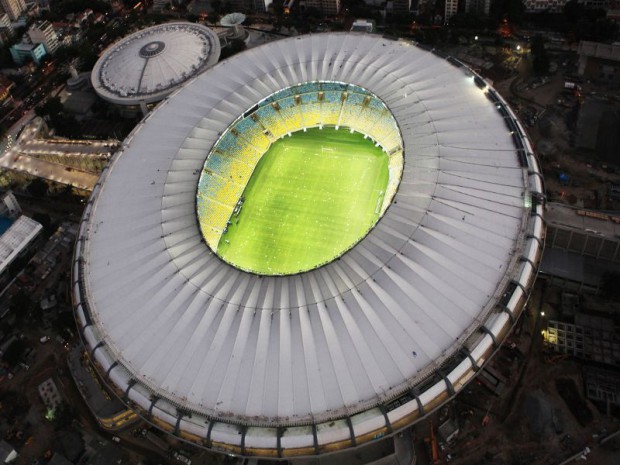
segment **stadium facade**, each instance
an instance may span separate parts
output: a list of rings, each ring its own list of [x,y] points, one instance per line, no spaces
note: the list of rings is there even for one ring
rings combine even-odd
[[[172,95],[138,125],[103,173],[87,205],[80,228],[73,265],[73,294],[77,322],[94,364],[104,381],[127,403],[151,423],[201,447],[236,455],[287,459],[339,452],[373,442],[415,423],[456,395],[496,351],[523,310],[536,276],[544,239],[542,175],[525,131],[505,101],[478,76],[454,58],[443,58],[409,43],[358,34],[325,34],[290,38],[252,49],[220,63]],[[281,134],[321,124],[363,132],[403,162],[381,219],[369,233],[338,259],[310,271],[286,276],[262,276],[242,271],[222,261],[212,250],[217,238],[208,236],[211,223],[216,236],[222,225],[198,215],[201,177],[219,153],[222,177],[251,172],[239,160],[258,159]],[[236,203],[240,190],[224,193],[227,183],[207,194],[207,202],[217,199],[224,221]]]
[[[98,95],[105,100],[120,105],[143,106],[158,102],[183,85],[189,80],[217,63],[220,55],[220,42],[218,36],[209,28],[203,25],[185,22],[174,22],[153,26],[134,33],[113,44],[104,51],[92,70],[91,79],[94,88]]]

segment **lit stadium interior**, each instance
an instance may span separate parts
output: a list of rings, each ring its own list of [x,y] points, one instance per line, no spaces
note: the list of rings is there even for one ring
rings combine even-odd
[[[390,111],[375,95],[358,86],[336,82],[308,82],[280,90],[242,114],[226,131],[214,146],[205,162],[198,185],[197,208],[201,231],[209,247],[227,262],[245,270],[261,274],[280,275],[304,272],[332,261],[356,244],[386,211],[396,192],[402,175],[403,161],[402,141],[398,127]],[[273,169],[287,172],[279,179],[266,177],[262,161],[276,140],[280,151],[287,152]],[[266,199],[255,207],[248,197],[246,187],[252,176],[257,176],[259,171],[262,175],[261,182]],[[310,128],[318,128],[324,132],[312,131],[304,135],[305,142],[297,149],[293,149],[286,139]],[[261,212],[264,221],[254,221],[246,227],[248,203]],[[362,155],[374,146],[387,163],[374,163]],[[347,131],[359,133],[364,137],[350,137],[347,146],[340,144]],[[296,186],[303,186],[304,196],[295,191]],[[373,166],[384,171],[384,176],[373,171]],[[282,191],[283,184],[292,184],[291,189]],[[321,200],[329,202],[321,208]],[[240,229],[249,231],[245,233],[236,233]]]

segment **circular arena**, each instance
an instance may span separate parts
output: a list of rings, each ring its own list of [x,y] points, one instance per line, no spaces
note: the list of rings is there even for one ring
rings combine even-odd
[[[77,322],[93,363],[105,383],[149,422],[198,446],[236,455],[286,459],[339,452],[373,442],[412,425],[456,395],[492,356],[521,314],[536,276],[544,239],[542,174],[524,130],[507,104],[486,82],[456,59],[437,55],[412,44],[368,35],[331,33],[284,39],[241,53],[204,72],[163,102],[138,125],[105,169],[88,203],[80,227],[73,265],[73,295]],[[373,143],[389,170],[371,227],[339,253],[298,272],[270,273],[250,272],[218,255],[258,166],[274,146],[304,133],[320,148],[329,134],[356,135]]]
[[[91,73],[91,80],[94,88],[98,95],[109,102],[122,105],[134,105],[158,102],[192,78],[217,63],[220,55],[220,44],[218,36],[208,27],[198,24],[183,22],[176,22],[157,25],[136,32],[115,43],[105,50],[95,65]]]

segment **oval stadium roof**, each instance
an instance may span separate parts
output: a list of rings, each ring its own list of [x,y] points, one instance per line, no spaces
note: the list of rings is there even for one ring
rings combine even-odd
[[[144,29],[130,35],[115,43],[105,50],[95,65],[91,74],[91,79],[96,92],[104,99],[117,104],[132,105],[142,102],[149,103],[159,101],[190,79],[217,63],[220,55],[220,42],[216,34],[211,29],[199,24],[179,22],[158,25]]]
[[[134,407],[152,415],[156,424],[198,444],[237,454],[278,457],[313,455],[353,447],[408,426],[458,392],[492,354],[521,311],[535,277],[542,246],[542,184],[537,162],[521,125],[503,99],[480,78],[455,59],[445,59],[409,43],[358,34],[323,34],[284,39],[241,53],[213,67],[165,101],[136,128],[102,176],[90,200],[82,222],[74,266],[76,315],[97,366]],[[399,190],[383,218],[363,240],[339,259],[313,271],[286,277],[263,277],[240,271],[218,259],[203,241],[196,218],[196,187],[207,153],[231,123],[258,102],[282,88],[309,81],[335,81],[355,84],[371,91],[388,106],[400,128],[405,151],[405,165]]]

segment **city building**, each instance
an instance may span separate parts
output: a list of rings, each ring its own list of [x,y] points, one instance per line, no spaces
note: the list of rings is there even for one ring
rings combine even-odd
[[[620,163],[620,105],[613,99],[591,95],[586,97],[579,109],[575,138],[575,146],[593,151],[603,160],[615,164]],[[613,77],[613,81],[620,81],[620,73],[607,74]]]
[[[9,191],[10,192],[5,193],[0,201],[0,217],[9,218],[10,220],[14,220],[21,216],[22,211],[20,206],[18,202],[13,193]]]
[[[580,76],[600,82],[611,84],[620,85],[620,44],[616,43],[612,44],[600,43],[588,41],[580,41],[577,52],[579,56],[578,73]]]
[[[13,30],[12,23],[10,17],[5,13],[0,13],[0,29],[4,29],[9,30],[12,36]]]
[[[567,0],[524,0],[526,12],[534,13],[541,12],[558,13],[562,13],[564,5],[569,1]]]
[[[41,398],[48,411],[53,411],[61,405],[63,401],[59,391],[53,379],[49,378],[38,385],[38,391]]]
[[[597,292],[603,276],[609,272],[620,272],[620,217],[600,212],[576,208],[558,203],[548,203],[545,216],[547,223],[547,230],[544,255],[541,264],[540,272],[547,277],[551,284],[581,292]]]
[[[543,188],[539,166],[526,133],[510,107],[487,82],[455,58],[443,58],[410,43],[360,33],[329,33],[288,38],[242,52],[215,66],[174,93],[135,128],[103,172],[85,208],[76,243],[72,273],[72,295],[77,325],[94,370],[117,397],[156,427],[204,449],[246,457],[294,461],[329,454],[355,453],[362,447],[385,447],[401,432],[450,400],[471,381],[504,341],[527,302],[543,248]],[[220,258],[217,246],[254,168],[271,144],[290,134],[321,130],[366,136],[387,158],[387,187],[372,207],[382,215],[360,240],[337,256],[303,271],[276,274],[248,272]]]
[[[474,13],[480,15],[489,15],[490,9],[491,0],[465,0],[465,11],[469,13]]]
[[[588,399],[604,409],[609,417],[611,416],[614,408],[616,409],[620,408],[620,375],[617,369],[608,369],[591,366],[586,366],[584,370],[585,392]]]
[[[590,9],[602,10],[606,11],[610,8],[614,6],[615,0],[578,0],[578,3],[584,6],[585,8]]]
[[[21,66],[31,61],[38,65],[42,62],[40,61],[48,54],[43,43],[35,44],[24,42],[20,42],[10,47],[10,53],[16,65]]]
[[[444,23],[448,23],[451,17],[458,13],[459,0],[445,0],[444,19]]]
[[[358,19],[353,22],[351,28],[351,32],[357,32],[370,33],[374,32],[375,28],[375,20]]]
[[[3,76],[0,76],[0,105],[6,105],[13,100],[11,93],[11,89],[15,86],[14,82]]]
[[[273,0],[231,0],[229,3],[232,10],[235,11],[248,11],[265,12]],[[209,2],[199,1],[192,1],[188,6],[188,10],[190,9],[198,14],[199,14],[209,8]]]
[[[387,10],[395,14],[409,14],[409,12],[418,11],[418,5],[423,2],[414,0],[392,0],[387,2],[386,7]]]
[[[41,224],[25,216],[20,216],[0,237],[0,287],[4,287],[13,277],[11,266],[15,261],[29,256],[33,251],[41,235],[43,228]]]
[[[569,0],[524,0],[524,3],[527,13],[541,13],[545,12],[554,13],[562,13],[564,7]],[[578,0],[578,3],[588,9],[593,9],[606,10],[612,6],[614,2],[611,0]]]
[[[0,14],[0,46],[3,45],[12,40],[14,34],[14,30],[10,21],[10,19],[7,14]]]
[[[57,35],[52,24],[48,21],[40,21],[31,26],[27,33],[30,39],[33,44],[43,44],[48,54],[53,54],[59,47],[59,43]]]
[[[10,444],[3,440],[0,440],[0,463],[5,464],[10,464],[15,462],[18,457],[18,454],[14,448]]]
[[[20,16],[26,9],[26,4],[24,0],[0,0],[0,10],[2,10],[9,16],[12,21],[16,21]]]
[[[612,317],[595,315],[590,313],[577,312],[574,317],[574,323],[555,320],[549,320],[545,336],[545,343],[548,348],[559,353],[564,353],[588,361],[595,362],[620,368],[620,328]]]
[[[299,4],[300,8],[315,8],[325,15],[335,15],[339,13],[341,6],[340,0],[299,0]],[[292,4],[288,4],[288,8],[292,8]],[[285,2],[285,7],[287,6],[287,2]]]
[[[620,1],[616,0],[610,3],[609,7],[606,12],[606,17],[611,20],[617,23],[620,22]]]

